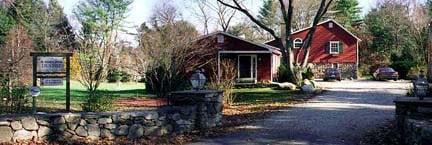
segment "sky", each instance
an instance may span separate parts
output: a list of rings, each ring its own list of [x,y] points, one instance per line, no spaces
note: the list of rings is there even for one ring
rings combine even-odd
[[[159,4],[162,0],[134,0],[130,7],[130,11],[127,18],[124,22],[124,27],[129,32],[120,34],[120,38],[127,41],[131,42],[132,44],[136,43],[135,36],[130,34],[136,33],[137,27],[143,23],[148,21],[150,16],[152,15],[152,11],[155,6]],[[192,0],[170,0],[182,13],[182,17],[196,25],[197,29],[200,30],[202,29],[202,26],[198,24],[196,18],[193,13],[194,9],[190,7],[193,5]],[[64,9],[65,13],[71,21],[73,26],[76,28],[78,25],[74,17],[73,11],[80,0],[58,0]],[[262,5],[262,0],[245,0],[245,4],[254,15],[258,14],[258,10]],[[360,6],[362,10],[362,15],[365,15],[374,5],[376,0],[358,0]],[[240,19],[240,16],[236,18],[236,19]]]

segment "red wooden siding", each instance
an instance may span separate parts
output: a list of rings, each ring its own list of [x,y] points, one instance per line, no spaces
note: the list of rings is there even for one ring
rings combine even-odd
[[[318,25],[311,44],[311,48],[309,58],[310,63],[357,63],[357,39],[351,35],[332,21],[328,21],[328,22]],[[330,41],[338,41],[343,42],[343,52],[339,54],[329,54],[326,50],[327,45]],[[309,29],[308,29],[292,34],[292,39],[300,38],[304,41]],[[278,41],[272,41],[267,43],[267,44],[278,47],[279,46]],[[304,59],[303,50],[302,48],[301,51],[296,51],[296,53],[300,53],[299,60]],[[329,22],[333,23],[333,28],[329,28]]]
[[[258,76],[257,80],[262,82],[263,81],[270,81],[271,79],[271,58],[271,54],[258,54],[257,57],[258,61],[257,62],[257,76]]]

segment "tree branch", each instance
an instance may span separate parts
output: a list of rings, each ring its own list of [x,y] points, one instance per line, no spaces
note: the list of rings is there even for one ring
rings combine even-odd
[[[307,66],[309,57],[309,53],[311,44],[317,25],[319,21],[322,17],[327,11],[329,7],[333,0],[329,0],[326,4],[326,0],[322,0],[319,8],[315,17],[313,21],[312,27],[309,30],[307,34],[306,38],[302,47],[305,51],[304,52],[304,57],[302,62],[302,66],[303,68]]]
[[[263,29],[269,33],[276,39],[280,38],[276,35],[276,34],[274,30],[271,29],[262,23],[249,13],[249,11],[243,8],[242,7],[237,0],[231,0],[234,2],[235,6],[227,3],[223,2],[223,0],[216,0],[223,5],[224,5],[233,9],[235,9],[243,13],[252,21]]]

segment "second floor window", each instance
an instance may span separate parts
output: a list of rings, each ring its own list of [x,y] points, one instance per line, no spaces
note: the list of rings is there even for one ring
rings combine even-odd
[[[330,42],[329,46],[330,44],[329,53],[332,54],[339,54],[340,50],[340,42],[338,41],[330,41]]]

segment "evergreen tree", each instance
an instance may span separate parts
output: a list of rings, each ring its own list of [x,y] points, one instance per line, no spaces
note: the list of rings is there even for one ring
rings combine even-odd
[[[278,16],[279,8],[278,10],[278,5],[276,2],[276,0],[266,0],[263,5],[260,9],[259,11],[258,20],[267,26],[271,28],[278,28],[278,27],[281,22],[281,18],[279,14]]]
[[[57,0],[51,0],[44,2],[44,0],[20,0],[14,2],[13,7],[9,7],[9,12],[16,22],[24,26],[28,33],[32,39],[36,50],[41,51],[53,51],[57,49],[64,49],[70,47],[73,41],[74,41],[72,29],[64,13],[62,8],[59,4]]]
[[[13,18],[8,13],[6,9],[2,8],[0,8],[0,46],[4,44],[5,40],[5,36],[6,37],[8,32],[15,26],[15,22]]]
[[[345,25],[343,26],[349,28],[354,24],[355,24],[361,20],[360,16],[361,10],[359,6],[359,4],[357,0],[337,0],[333,8],[334,11],[336,11],[335,15],[335,19],[343,25]]]
[[[365,16],[365,23],[368,31],[372,38],[372,40],[369,45],[369,52],[368,56],[375,54],[382,57],[386,60],[389,60],[389,64],[383,64],[385,65],[389,65],[399,72],[401,77],[405,78],[410,70],[417,66],[423,65],[425,61],[424,38],[427,36],[426,29],[420,29],[420,33],[414,33],[416,28],[413,24],[412,18],[409,12],[412,11],[406,4],[390,1],[382,4]],[[378,64],[368,64],[373,66]],[[375,72],[375,69],[370,70]],[[383,63],[378,61],[377,61],[377,63]]]
[[[426,2],[427,10],[429,15],[432,15],[432,0],[427,0]]]
[[[274,30],[277,30],[276,33],[279,33],[279,27],[282,21],[281,18],[280,14],[279,16],[280,11],[278,7],[279,7],[277,0],[265,0],[263,6],[260,8],[259,13],[257,17],[259,21],[268,27]],[[263,41],[267,41],[273,39],[271,38],[273,37],[268,34],[262,32],[261,28],[257,27],[255,27],[262,35],[263,33]]]
[[[49,22],[49,27],[50,25],[49,33],[49,38],[55,41],[53,42],[55,46],[61,49],[72,49],[77,48],[76,40],[75,35],[73,32],[73,29],[69,22],[69,21],[64,13],[62,8],[59,4],[57,0],[50,0],[49,7],[48,6]]]

